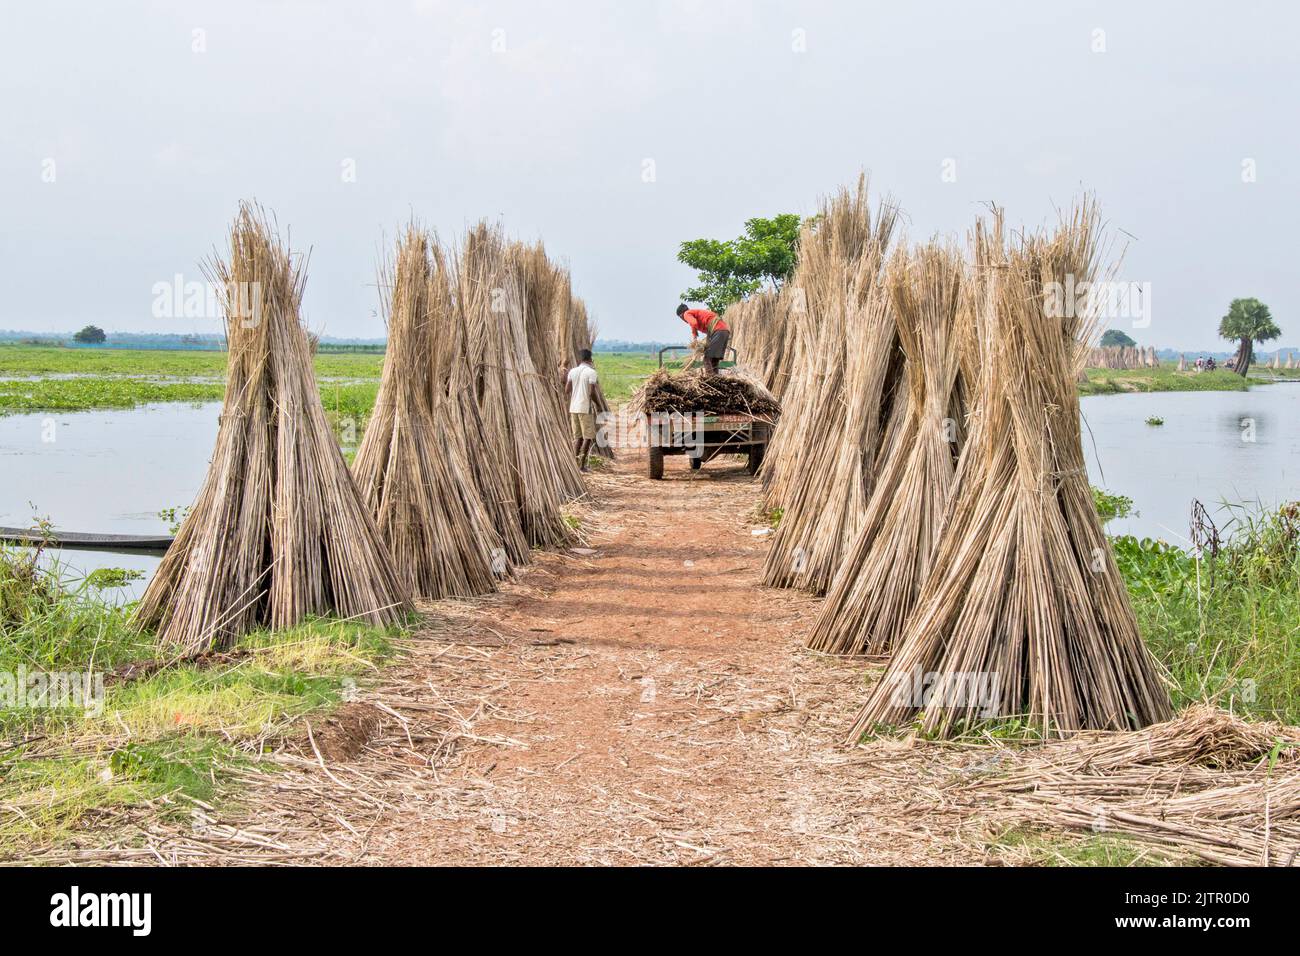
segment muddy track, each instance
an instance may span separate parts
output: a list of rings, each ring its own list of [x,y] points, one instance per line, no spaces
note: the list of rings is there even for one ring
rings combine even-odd
[[[88,844],[63,851],[69,859],[149,863],[562,864],[920,864],[981,862],[978,823],[945,811],[933,795],[961,761],[960,753],[890,741],[849,749],[841,741],[869,678],[864,666],[811,654],[801,647],[817,603],[807,596],[758,586],[767,538],[753,535],[759,488],[741,469],[716,462],[693,474],[676,458],[662,482],[647,481],[634,460],[594,476],[582,519],[588,553],[547,554],[500,593],[474,602],[434,604],[400,660],[344,712],[315,722],[297,745],[265,759],[270,770],[243,772],[240,796],[220,810],[196,805],[183,823],[147,821],[118,834],[113,846]]]

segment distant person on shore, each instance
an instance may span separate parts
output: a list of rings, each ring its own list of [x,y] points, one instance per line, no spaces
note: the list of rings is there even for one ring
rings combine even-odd
[[[691,309],[684,303],[678,306],[676,313],[691,329],[693,343],[700,334],[707,336],[704,357],[705,374],[717,374],[719,363],[724,357],[729,343],[730,331],[724,320],[715,313],[707,309]]]
[[[596,428],[592,392],[598,382],[598,374],[594,367],[590,350],[585,349],[580,352],[581,363],[568,372],[565,389],[569,400],[569,410],[576,462],[582,472],[588,472],[588,457],[596,438]]]

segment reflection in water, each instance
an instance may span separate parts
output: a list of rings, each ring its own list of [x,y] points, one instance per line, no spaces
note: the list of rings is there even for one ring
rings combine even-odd
[[[0,526],[31,527],[34,516],[48,518],[57,530],[99,533],[158,534],[169,530],[157,513],[163,508],[189,506],[201,486],[213,450],[221,404],[214,402],[197,405],[166,403],[125,410],[33,413],[0,417]],[[157,554],[67,550],[48,555],[73,579],[100,567],[121,567],[152,573],[160,558]],[[134,599],[143,591],[144,579],[102,592],[106,598]]]
[[[1192,499],[1200,499],[1222,530],[1233,518],[1223,504],[1258,504],[1269,508],[1300,497],[1300,384],[1257,386],[1248,392],[1203,392],[1157,393],[1089,397],[1082,400],[1085,450],[1092,484],[1132,498],[1137,515],[1107,523],[1108,533],[1157,537],[1185,547]],[[1148,426],[1144,420],[1153,416],[1165,419],[1162,427]]]
[[[1138,515],[1109,523],[1108,532],[1161,538],[1185,545],[1192,499],[1201,499],[1222,527],[1230,518],[1220,502],[1261,502],[1269,507],[1300,498],[1300,385],[1278,384],[1243,392],[1153,393],[1083,398],[1085,451],[1092,483],[1133,499]],[[0,416],[0,525],[29,527],[35,515],[48,518],[58,530],[149,535],[167,532],[158,510],[189,505],[201,487],[215,440],[221,403],[194,405],[167,403],[123,411],[57,412]],[[102,567],[121,567],[153,573],[158,555],[66,550],[50,556],[75,577]],[[144,579],[103,593],[131,600],[143,592]],[[1165,419],[1161,428],[1144,424],[1150,415]]]

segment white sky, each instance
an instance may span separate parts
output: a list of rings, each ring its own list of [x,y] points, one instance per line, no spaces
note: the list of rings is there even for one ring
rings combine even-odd
[[[907,210],[912,238],[965,230],[987,200],[1004,205],[1011,223],[1039,224],[1085,187],[1096,192],[1111,223],[1131,233],[1123,277],[1152,284],[1152,326],[1131,332],[1140,342],[1186,349],[1217,347],[1216,325],[1233,296],[1255,296],[1270,304],[1286,343],[1300,343],[1295,274],[1300,215],[1296,111],[1299,8],[1288,3],[844,2],[649,0],[534,2],[64,2],[11,0],[0,27],[0,328],[66,331],[92,321],[114,331],[216,331],[218,320],[153,318],[153,285],[177,274],[200,280],[196,263],[219,243],[241,197],[261,200],[312,254],[306,297],[309,323],[333,336],[382,336],[373,281],[377,244],[413,212],[449,240],[478,217],[499,218],[514,236],[544,239],[552,254],[566,260],[605,337],[673,340],[685,333],[672,311],[693,274],[674,260],[681,239],[735,236],[748,216],[815,211],[818,197],[865,170]],[[956,182],[941,181],[944,160],[955,160]],[[1254,160],[1258,181],[1241,181],[1246,159]],[[343,182],[342,163],[355,160],[356,182]],[[205,30],[206,52],[193,51],[195,29]],[[654,160],[655,182],[642,181],[646,159]],[[1104,30],[1105,52],[1092,52],[1097,29]]]

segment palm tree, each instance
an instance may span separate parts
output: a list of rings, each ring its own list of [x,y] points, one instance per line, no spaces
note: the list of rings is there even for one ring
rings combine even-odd
[[[1256,298],[1233,299],[1228,314],[1222,318],[1219,329],[1220,336],[1229,340],[1239,340],[1238,352],[1233,361],[1233,369],[1242,376],[1246,376],[1253,352],[1253,343],[1267,341],[1278,337],[1281,331],[1273,322],[1269,308]]]

